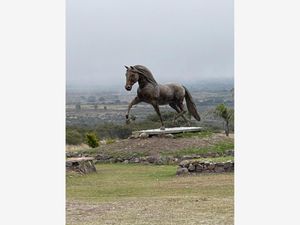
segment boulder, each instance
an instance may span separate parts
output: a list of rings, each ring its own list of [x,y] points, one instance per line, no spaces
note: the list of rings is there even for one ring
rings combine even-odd
[[[148,138],[150,136],[148,134],[143,132],[143,134],[142,132],[139,136],[139,138],[144,139]]]
[[[194,166],[191,162],[188,167],[188,171],[190,172],[194,172],[196,167],[195,168],[195,164]]]
[[[209,163],[211,164],[207,165],[207,169],[212,170],[214,170],[215,166],[215,164],[213,163]]]
[[[220,173],[225,172],[224,166],[216,166],[214,170],[216,173]]]
[[[189,166],[190,162],[189,160],[184,160],[180,162],[179,165],[179,166],[184,167],[188,168],[187,167]]]
[[[203,167],[201,164],[197,164],[196,166],[196,170],[194,171],[198,172],[202,172],[204,168]]]
[[[184,167],[185,168],[179,167],[177,169],[176,175],[180,176],[181,175],[185,175],[189,174],[189,173],[188,169]]]
[[[147,162],[154,164],[158,164],[160,161],[160,156],[158,155],[153,155],[146,157]]]

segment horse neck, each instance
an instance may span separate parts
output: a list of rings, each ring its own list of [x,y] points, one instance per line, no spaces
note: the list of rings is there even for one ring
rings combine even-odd
[[[141,76],[139,76],[139,78],[138,83],[140,88],[142,88],[149,84],[153,84],[151,85],[155,86],[158,84],[149,81],[145,78],[147,77]]]

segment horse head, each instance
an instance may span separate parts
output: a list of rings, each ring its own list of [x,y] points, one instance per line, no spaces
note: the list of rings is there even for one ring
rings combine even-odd
[[[132,66],[129,67],[127,66],[124,67],[127,69],[125,76],[126,74],[126,81],[125,88],[128,92],[129,91],[131,90],[133,85],[139,80],[139,75],[137,69]]]

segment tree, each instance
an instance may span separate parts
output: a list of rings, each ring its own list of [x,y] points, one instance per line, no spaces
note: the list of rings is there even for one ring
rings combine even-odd
[[[90,147],[95,148],[99,146],[99,140],[96,134],[92,132],[91,133],[87,133],[86,135],[86,139],[87,143]]]
[[[226,136],[230,135],[229,134],[229,122],[230,122],[234,120],[234,110],[230,108],[226,107],[224,103],[217,105],[215,110],[214,112],[216,115],[224,120],[225,124],[224,128]]]

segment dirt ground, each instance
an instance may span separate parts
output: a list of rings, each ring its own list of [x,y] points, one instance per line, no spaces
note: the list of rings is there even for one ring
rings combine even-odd
[[[227,137],[223,134],[219,133],[214,133],[208,137],[202,137],[200,138],[196,136],[195,137],[179,138],[166,138],[154,137],[143,139],[130,139],[120,140],[114,143],[110,144],[103,144],[98,148],[99,152],[124,152],[122,151],[131,152],[140,152],[147,153],[151,155],[164,152],[169,152],[176,151],[180,149],[197,148],[203,148],[215,145],[216,144],[225,141],[233,140],[233,134]]]
[[[214,199],[208,198],[186,197],[176,197],[146,198],[134,198],[130,199],[104,203],[97,203],[71,202],[67,202],[68,220],[68,224],[80,225],[81,224],[90,225],[94,224],[117,225],[172,225],[178,224],[185,225],[195,225],[202,224],[213,225],[217,224],[228,225],[233,225],[233,197]]]

